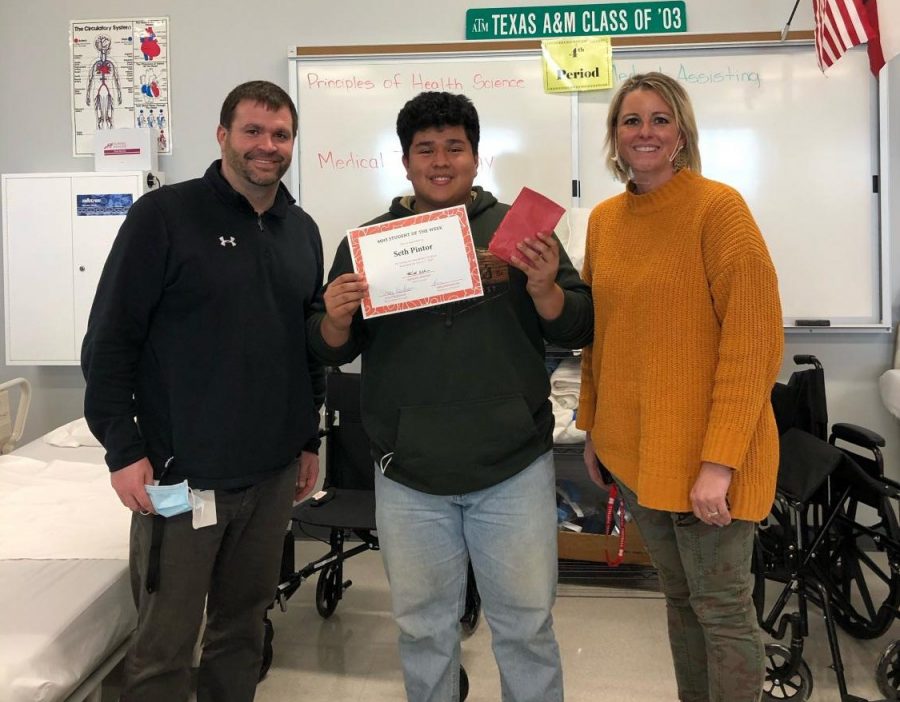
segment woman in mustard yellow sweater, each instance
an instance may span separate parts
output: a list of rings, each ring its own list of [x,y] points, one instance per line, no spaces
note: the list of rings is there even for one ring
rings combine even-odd
[[[658,72],[629,77],[612,99],[607,121],[608,164],[614,175],[627,184],[625,192],[598,205],[590,216],[583,275],[593,292],[595,323],[594,343],[584,351],[577,426],[589,432],[584,458],[592,481],[603,484],[599,462],[614,476],[648,547],[666,597],[670,640],[681,702],[757,702],[764,676],[764,650],[752,603],[751,554],[756,523],[767,515],[773,501],[778,462],[778,437],[769,395],[781,365],[783,329],[775,270],[759,230],[744,200],[733,188],[701,177],[697,129],[689,97],[677,81]]]

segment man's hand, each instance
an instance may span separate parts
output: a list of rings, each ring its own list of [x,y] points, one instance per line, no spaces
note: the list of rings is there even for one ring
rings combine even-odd
[[[317,454],[310,452],[302,451],[300,455],[298,473],[294,498],[294,502],[299,502],[311,493],[314,488],[319,476],[319,458]]]
[[[363,277],[354,273],[347,273],[339,276],[328,284],[324,293],[323,298],[326,309],[326,316],[321,323],[321,334],[328,345],[336,348],[344,345],[349,340],[350,328],[353,316],[359,307],[368,287]]]
[[[154,513],[153,505],[145,489],[146,485],[153,483],[153,470],[152,466],[147,458],[143,458],[121,469],[112,472],[110,478],[112,486],[116,492],[122,504],[132,511]]]
[[[550,320],[556,319],[562,312],[564,304],[564,292],[555,282],[559,267],[559,245],[551,233],[539,232],[536,239],[528,238],[517,245],[520,255],[512,257],[511,263],[527,276],[526,289],[532,299],[539,314],[543,319]]]
[[[690,493],[690,498],[694,515],[706,524],[718,526],[726,526],[732,522],[726,497],[733,477],[733,469],[727,466],[710,462],[703,462],[699,473]]]

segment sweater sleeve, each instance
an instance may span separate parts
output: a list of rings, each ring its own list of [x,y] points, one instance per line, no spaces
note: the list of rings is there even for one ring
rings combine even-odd
[[[361,309],[357,310],[352,321],[349,340],[341,347],[331,347],[325,341],[321,332],[321,324],[326,314],[323,298],[319,296],[313,309],[313,313],[307,321],[307,335],[310,352],[314,360],[324,365],[333,366],[349,363],[359,355],[364,347],[366,338],[365,326]],[[345,236],[340,244],[328,277],[329,283],[342,274],[353,272],[349,244]]]
[[[153,314],[163,292],[168,248],[168,232],[164,217],[152,196],[145,196],[134,203],[116,237],[101,275],[89,318],[87,331],[82,345],[81,364],[86,382],[84,410],[88,426],[106,450],[106,461],[111,471],[123,468],[146,456],[146,447],[136,424],[134,397],[139,363]]]
[[[559,245],[559,265],[556,282],[564,292],[564,304],[562,312],[558,318],[550,321],[541,319],[542,333],[548,342],[564,348],[575,349],[581,348],[591,342],[594,324],[591,291],[589,285],[583,281],[572,264],[563,246],[556,240]]]
[[[715,204],[704,227],[704,254],[715,311],[721,326],[718,359],[714,380],[711,406],[701,459],[739,469],[744,462],[749,444],[756,430],[780,368],[784,342],[783,324],[776,273],[760,233],[743,199],[732,190],[732,195]]]
[[[593,429],[596,404],[596,389],[593,371],[593,341],[583,348],[581,362],[581,378],[578,408],[576,414],[576,427],[585,431],[589,432]],[[592,260],[593,256],[589,224],[586,239],[582,278],[590,290],[592,290]],[[593,303],[592,303],[591,313],[594,317]]]

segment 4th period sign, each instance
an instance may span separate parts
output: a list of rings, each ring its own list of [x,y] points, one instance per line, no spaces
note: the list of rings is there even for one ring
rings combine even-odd
[[[509,8],[488,8],[468,9],[466,15],[466,39],[544,38],[549,37],[678,33],[687,31],[686,7],[684,0],[665,0],[657,2],[645,2]]]

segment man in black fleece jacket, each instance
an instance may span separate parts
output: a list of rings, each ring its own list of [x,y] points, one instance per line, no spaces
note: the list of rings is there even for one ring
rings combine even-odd
[[[130,568],[139,621],[124,667],[123,702],[188,701],[193,651],[206,601],[207,619],[197,693],[198,702],[248,702],[253,699],[261,664],[264,614],[277,586],[282,538],[292,505],[312,490],[318,475],[318,411],[324,387],[323,369],[306,357],[306,318],[321,299],[322,249],[317,225],[294,201],[280,181],[290,164],[298,113],[286,92],[274,84],[256,80],[236,87],[223,103],[217,135],[223,156],[201,177],[144,195],[132,207],[114,243],[100,279],[82,351],[82,365],[86,380],[85,413],[89,426],[106,449],[112,484],[123,504],[133,511]],[[156,513],[146,487],[156,480],[166,486],[186,481],[203,507],[166,517]]]
[[[563,699],[561,666],[551,618],[557,577],[556,516],[549,379],[544,364],[544,341],[575,349],[591,341],[593,315],[590,293],[552,233],[539,234],[523,243],[510,266],[487,251],[489,241],[509,208],[474,184],[480,126],[475,108],[466,96],[424,92],[406,104],[398,116],[397,130],[414,196],[395,198],[388,212],[372,222],[383,222],[458,205],[466,205],[485,293],[483,297],[364,320],[359,309],[367,282],[353,271],[346,238],[339,247],[324,296],[324,310],[311,321],[310,343],[315,356],[326,363],[344,363],[362,353],[362,413],[375,461],[376,513],[379,539],[390,584],[408,698],[413,702],[447,702],[459,696],[459,618],[464,608],[466,562],[471,559],[500,670],[503,699],[512,702],[558,702]]]

